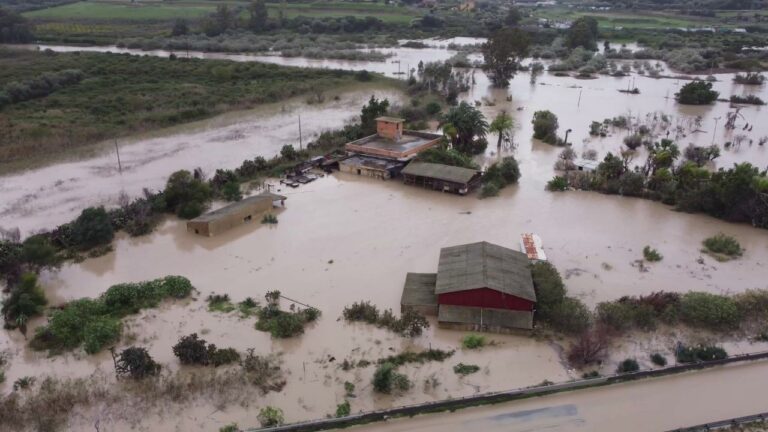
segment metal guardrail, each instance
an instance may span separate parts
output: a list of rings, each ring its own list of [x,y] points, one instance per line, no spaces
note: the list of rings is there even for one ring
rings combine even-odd
[[[755,423],[764,423],[768,422],[768,412],[724,420],[717,421],[709,423],[667,431],[668,432],[699,432],[710,431],[724,428],[750,424]]]
[[[343,417],[312,420],[267,428],[245,429],[249,432],[308,432],[337,429],[400,417],[410,417],[420,414],[449,411],[481,405],[486,405],[574,390],[613,384],[647,378],[663,376],[740,362],[768,359],[768,351],[748,354],[737,354],[724,359],[678,365],[657,369],[620,374],[588,379],[576,380],[562,383],[486,393],[458,398],[402,406],[384,410],[364,412]],[[696,431],[702,429],[690,429]]]

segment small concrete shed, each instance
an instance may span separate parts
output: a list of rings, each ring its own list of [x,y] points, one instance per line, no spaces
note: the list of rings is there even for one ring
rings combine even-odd
[[[273,208],[278,201],[282,206],[287,197],[269,192],[265,192],[258,195],[248,197],[219,209],[209,212],[187,222],[187,232],[205,236],[215,236],[235,227],[252,222],[256,216]]]

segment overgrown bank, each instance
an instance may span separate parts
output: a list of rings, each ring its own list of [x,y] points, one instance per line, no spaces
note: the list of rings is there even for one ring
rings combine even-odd
[[[64,154],[98,141],[210,117],[229,110],[244,109],[310,92],[319,93],[361,80],[381,80],[375,76],[336,70],[304,69],[251,62],[239,63],[228,61],[121,55],[102,53],[56,53],[0,48],[0,130],[4,131],[4,139],[0,141],[0,168],[37,158]]]

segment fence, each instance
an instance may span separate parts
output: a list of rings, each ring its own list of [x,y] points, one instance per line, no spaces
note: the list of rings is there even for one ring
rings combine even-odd
[[[487,405],[574,390],[601,386],[647,378],[663,376],[740,362],[768,359],[768,351],[755,353],[734,355],[723,359],[697,363],[683,364],[657,369],[578,380],[562,383],[480,394],[458,398],[404,406],[383,410],[359,413],[340,418],[332,418],[313,420],[268,428],[254,429],[248,429],[249,432],[269,431],[274,432],[308,432],[335,429],[386,420],[399,417],[409,417],[421,414],[449,411],[481,405]],[[688,431],[701,429],[684,429]]]
[[[714,422],[690,427],[672,430],[667,432],[701,432],[719,429],[734,426],[754,424],[765,424],[768,420],[768,412],[725,420],[723,420]]]

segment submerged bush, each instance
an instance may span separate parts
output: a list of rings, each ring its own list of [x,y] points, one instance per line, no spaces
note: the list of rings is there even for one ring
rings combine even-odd
[[[32,273],[23,274],[19,284],[11,290],[10,295],[3,301],[0,310],[4,319],[4,327],[8,329],[18,328],[26,335],[27,323],[29,319],[42,314],[47,301],[46,297],[41,287],[39,286],[37,276]]]
[[[129,347],[121,352],[115,360],[115,365],[117,376],[128,377],[134,379],[141,379],[158,374],[161,368],[159,364],[155,362],[145,348],[137,347]]]
[[[701,105],[709,104],[715,101],[719,96],[719,92],[712,90],[712,83],[699,80],[694,80],[682,86],[679,92],[675,95],[677,100],[680,104]]]
[[[425,351],[417,352],[408,351],[393,356],[389,356],[378,360],[378,364],[390,363],[396,366],[400,366],[409,363],[423,363],[427,361],[436,361],[441,362],[450,357],[454,354],[454,351],[446,351],[438,349],[433,349],[431,348]]]
[[[476,349],[484,347],[486,344],[486,339],[484,336],[475,334],[468,334],[462,338],[462,346],[466,349]]]
[[[549,191],[565,191],[568,187],[568,181],[565,177],[561,176],[555,176],[547,183],[546,188]]]
[[[393,390],[402,391],[407,390],[411,384],[406,376],[398,373],[394,364],[390,363],[383,363],[379,365],[374,373],[373,380],[373,386],[375,391],[381,393],[390,394]]]
[[[459,363],[453,367],[454,373],[464,376],[478,372],[480,370],[480,366],[468,364]]]
[[[658,251],[654,249],[649,246],[645,246],[643,249],[643,255],[645,260],[651,262],[656,262],[660,261],[664,258],[663,257]]]
[[[425,317],[412,308],[406,308],[402,313],[400,318],[395,317],[391,309],[385,311],[381,314],[377,307],[369,302],[361,302],[354,303],[350,306],[345,307],[342,314],[346,321],[360,321],[375,325],[382,328],[386,328],[405,337],[415,337],[421,335],[424,329],[430,328],[429,322]]]
[[[284,422],[284,418],[282,410],[278,408],[268,406],[261,409],[258,414],[257,419],[260,423],[262,427],[272,427],[282,425]]]
[[[703,242],[706,251],[730,258],[734,258],[742,255],[743,250],[739,242],[734,238],[721,233],[720,233],[712,237],[707,238]]]
[[[617,373],[621,374],[635,372],[639,370],[639,366],[638,362],[634,359],[626,359],[619,364],[617,368]]]
[[[340,418],[344,417],[349,416],[351,411],[351,407],[349,402],[350,401],[346,400],[342,403],[337,405],[335,416],[336,418]]]
[[[142,309],[157,306],[164,298],[183,298],[189,295],[193,288],[188,279],[178,276],[169,276],[164,278],[145,282],[114,285],[97,299],[85,298],[71,301],[50,314],[47,325],[38,328],[34,337],[30,344],[34,349],[69,350],[84,344],[86,352],[95,353],[119,339],[122,326],[120,319],[127,315],[136,313]]]
[[[727,353],[723,348],[715,346],[708,346],[700,345],[692,347],[688,347],[681,345],[676,348],[676,358],[679,363],[689,363],[700,362],[724,359],[728,357]]]
[[[172,347],[175,356],[178,357],[182,364],[193,365],[201,365],[205,366],[210,365],[217,367],[226,364],[238,361],[240,357],[239,353],[235,350],[231,348],[220,349],[214,344],[209,344],[203,339],[199,338],[195,332],[189,335],[181,337],[177,343]]]

